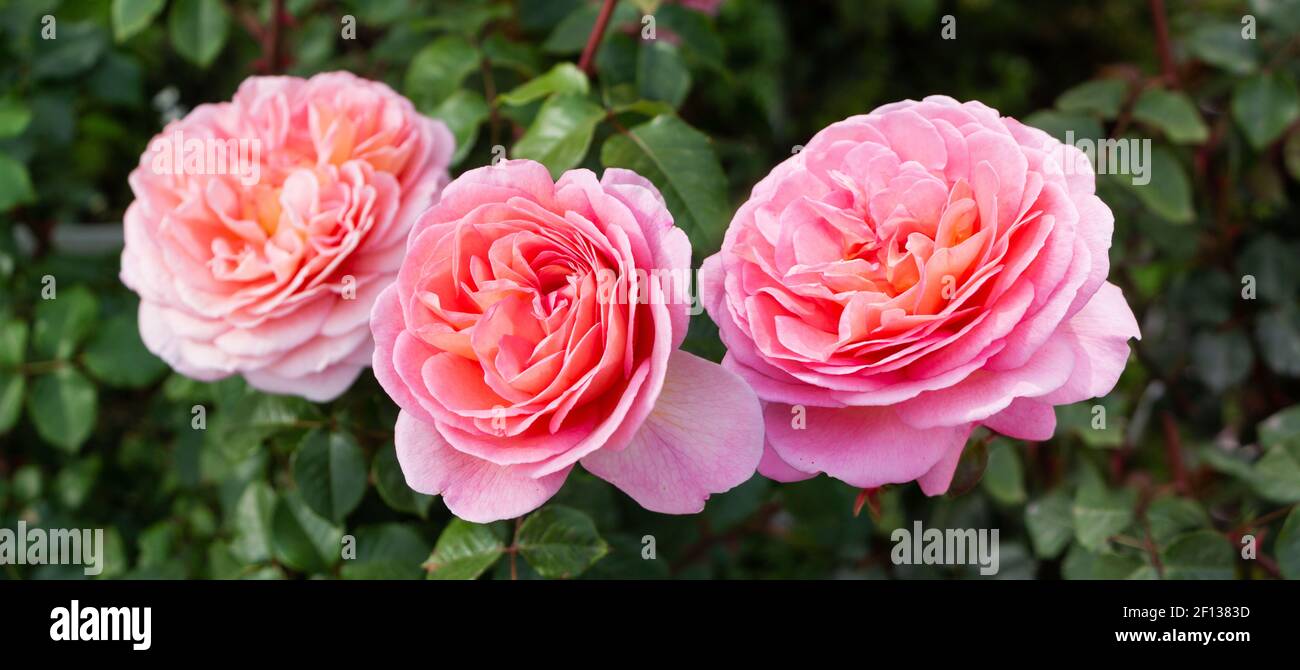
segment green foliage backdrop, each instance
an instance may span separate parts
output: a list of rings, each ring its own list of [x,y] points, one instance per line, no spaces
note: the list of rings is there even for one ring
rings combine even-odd
[[[1300,229],[1297,222],[1300,172],[1300,0],[1033,2],[973,0],[727,1],[715,17],[666,0],[620,0],[587,73],[577,66],[601,5],[587,0],[99,0],[0,0],[0,526],[105,527],[108,559],[102,578],[510,578],[979,577],[975,568],[892,565],[890,532],[903,526],[1001,529],[1001,578],[1299,578],[1300,570]],[[1128,176],[1099,176],[1098,190],[1117,215],[1111,271],[1136,311],[1144,334],[1117,389],[1105,398],[1059,409],[1056,438],[1029,444],[976,433],[949,495],[927,499],[911,484],[864,493],[825,478],[778,486],[759,477],[710,501],[701,516],[673,517],[646,512],[602,481],[576,471],[551,505],[517,522],[481,526],[453,520],[439,501],[406,488],[390,441],[396,409],[369,375],[327,406],[257,393],[237,379],[204,385],[172,374],[138,340],[135,299],[117,280],[120,219],[132,197],[125,177],[165,121],[203,102],[225,100],[250,73],[306,74],[335,69],[385,81],[453,128],[458,172],[507,155],[537,159],[552,169],[630,167],[654,180],[701,258],[716,250],[731,213],[757,179],[824,125],[887,102],[934,93],[979,100],[1061,137],[1151,139],[1151,182],[1137,187]],[[711,323],[697,316],[686,347],[717,361],[723,351]],[[81,578],[79,566],[5,566],[0,578]],[[641,40],[649,14],[658,39]],[[956,39],[942,39],[950,16]]]

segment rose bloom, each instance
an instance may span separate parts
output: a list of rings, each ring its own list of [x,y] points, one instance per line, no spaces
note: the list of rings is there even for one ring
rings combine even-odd
[[[480,522],[515,517],[539,507],[557,491],[576,462],[624,491],[647,509],[668,513],[698,513],[711,493],[725,491],[751,478],[763,451],[760,402],[742,379],[718,365],[678,350],[687,332],[689,299],[681,299],[680,281],[689,280],[691,249],[685,233],[675,226],[659,192],[649,181],[628,170],[608,169],[599,181],[589,170],[572,170],[553,181],[545,166],[531,161],[513,160],[466,172],[446,187],[440,202],[417,221],[396,283],[382,292],[372,312],[375,377],[401,408],[395,430],[396,453],[409,485],[420,493],[441,494],[450,511],[466,520]]]
[[[136,199],[126,211],[121,280],[140,295],[139,325],[145,346],[185,376],[208,381],[239,373],[257,389],[323,401],[341,394],[369,362],[372,346],[367,316],[377,294],[396,277],[408,233],[417,215],[435,202],[445,182],[454,140],[444,124],[419,115],[410,102],[382,84],[337,71],[306,80],[292,77],[253,77],[241,84],[231,103],[203,104],[156,136],[129,179]]]
[[[863,488],[916,480],[930,496],[946,491],[969,434],[977,424],[1020,440],[1045,440],[1055,432],[1054,406],[1104,395],[1115,385],[1129,354],[1127,339],[1140,336],[1133,314],[1116,286],[1106,282],[1113,216],[1094,192],[1094,174],[1083,153],[974,101],[961,104],[944,96],[890,104],[829,126],[762,180],[732,220],[720,252],[706,260],[701,272],[702,298],[729,349],[723,365],[746,379],[764,402],[767,442],[760,473],[785,482],[823,473]]]

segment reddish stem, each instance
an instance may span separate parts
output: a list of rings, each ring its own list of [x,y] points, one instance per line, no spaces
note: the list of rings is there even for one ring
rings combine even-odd
[[[1168,84],[1175,87],[1178,85],[1178,78],[1170,44],[1169,33],[1164,4],[1164,0],[1150,0],[1149,4],[1156,33],[1156,46],[1162,65],[1162,72]]]
[[[1183,463],[1181,441],[1174,416],[1169,411],[1163,411],[1161,415],[1166,451],[1166,455],[1174,481],[1176,490],[1181,494],[1187,495],[1190,489],[1185,468]]]
[[[269,28],[267,32],[266,53],[268,71],[273,74],[279,74],[284,64],[282,56],[283,47],[282,43],[283,23],[286,14],[284,0],[274,0]]]
[[[617,0],[604,0],[604,1],[579,61],[579,68],[589,75],[593,74],[594,60],[597,50],[606,30]]]

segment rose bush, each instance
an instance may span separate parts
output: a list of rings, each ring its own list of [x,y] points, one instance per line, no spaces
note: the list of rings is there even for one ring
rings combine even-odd
[[[260,390],[298,395],[317,401],[332,399],[345,390],[368,363],[372,347],[367,318],[375,297],[395,276],[415,216],[434,203],[445,181],[454,141],[443,123],[419,115],[410,102],[383,84],[338,71],[310,78],[254,77],[244,82],[229,103],[203,104],[156,136],[129,178],[136,199],[126,211],[121,279],[140,296],[139,327],[146,347],[178,371],[197,380],[212,380],[238,373]],[[225,151],[223,161],[211,162],[218,147]]]
[[[464,2],[125,0],[112,2],[0,2],[0,407],[0,528],[104,528],[104,578],[619,578],[983,578],[971,565],[899,565],[891,559],[900,527],[1000,529],[1002,579],[1300,578],[1300,347],[1297,199],[1300,192],[1300,116],[1293,2],[1234,3],[1033,2],[957,3],[767,2],[617,2],[603,36],[596,27],[602,0],[491,0]],[[172,370],[140,342],[140,299],[120,281],[122,220],[137,199],[127,180],[167,123],[204,103],[229,101],[249,75],[307,76],[341,70],[383,81],[454,132],[453,175],[508,157],[538,159],[556,177],[575,167],[631,169],[653,182],[700,260],[718,251],[727,225],[763,176],[829,124],[888,102],[938,92],[982,102],[1064,141],[1134,140],[1145,178],[1109,169],[1096,177],[1096,192],[1116,218],[1108,280],[1120,286],[1143,332],[1117,386],[1102,398],[1056,407],[1056,434],[1033,444],[974,429],[948,494],[928,498],[917,485],[888,486],[867,496],[829,476],[781,485],[761,475],[709,500],[699,515],[655,514],[579,466],[545,506],[515,522],[469,523],[407,485],[392,438],[399,409],[367,371],[327,405],[251,388],[237,369],[220,381],[196,381]],[[132,227],[128,246],[152,292],[175,291],[178,243],[153,243],[187,230],[172,213],[173,224]],[[681,348],[720,363],[726,351],[710,318],[695,316]],[[0,578],[85,578],[79,566],[26,564],[0,568]],[[866,434],[844,435],[842,456],[865,456]],[[189,331],[175,331],[175,350],[207,353]],[[822,413],[856,409],[804,404],[809,431]],[[960,23],[959,40],[943,40],[949,9]],[[1256,560],[1242,559],[1243,533],[1255,537]],[[291,135],[310,130],[310,117],[294,116]],[[801,417],[787,401],[783,425]]]
[[[1104,395],[1115,385],[1129,355],[1127,339],[1139,336],[1136,322],[1118,287],[1106,282],[1113,216],[1094,192],[1094,173],[1081,152],[978,103],[936,96],[891,104],[829,126],[761,181],[733,219],[720,252],[706,261],[701,276],[703,299],[728,348],[724,365],[749,381],[764,403],[768,445],[759,471],[784,482],[823,473],[862,488],[915,480],[931,496],[946,491],[971,429],[980,424],[1011,437],[1040,441],[1052,437],[1056,420],[1053,406]]]
[[[762,423],[757,399],[740,378],[718,365],[677,349],[686,335],[689,306],[665,279],[690,271],[691,247],[653,184],[629,170],[607,169],[600,181],[588,170],[567,171],[555,182],[541,163],[517,159],[465,172],[445,189],[440,203],[417,220],[397,281],[380,295],[372,314],[375,376],[401,408],[395,431],[397,454],[409,486],[423,493],[439,494],[454,514],[477,523],[519,516],[541,505],[558,490],[575,463],[617,486],[649,510],[671,513],[700,512],[708,495],[730,489],[751,477],[762,451]]]

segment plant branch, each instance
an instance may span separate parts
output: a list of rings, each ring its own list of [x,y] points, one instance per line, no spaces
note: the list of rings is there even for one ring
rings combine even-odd
[[[600,43],[606,30],[616,4],[616,0],[604,0],[594,25],[579,61],[578,67],[589,75],[593,75],[594,59]]]
[[[1182,457],[1182,447],[1177,424],[1172,413],[1166,410],[1161,412],[1162,425],[1167,458],[1176,489],[1180,494],[1187,495],[1189,490],[1188,480]]]
[[[284,0],[274,0],[271,12],[270,23],[267,32],[267,39],[265,47],[265,57],[267,61],[267,71],[273,74],[279,74],[284,64],[282,55],[283,49],[283,25],[286,14]]]
[[[1164,0],[1150,0],[1149,4],[1156,35],[1156,46],[1161,61],[1163,75],[1169,85],[1177,87],[1178,79],[1170,42],[1169,33],[1164,4]]]

